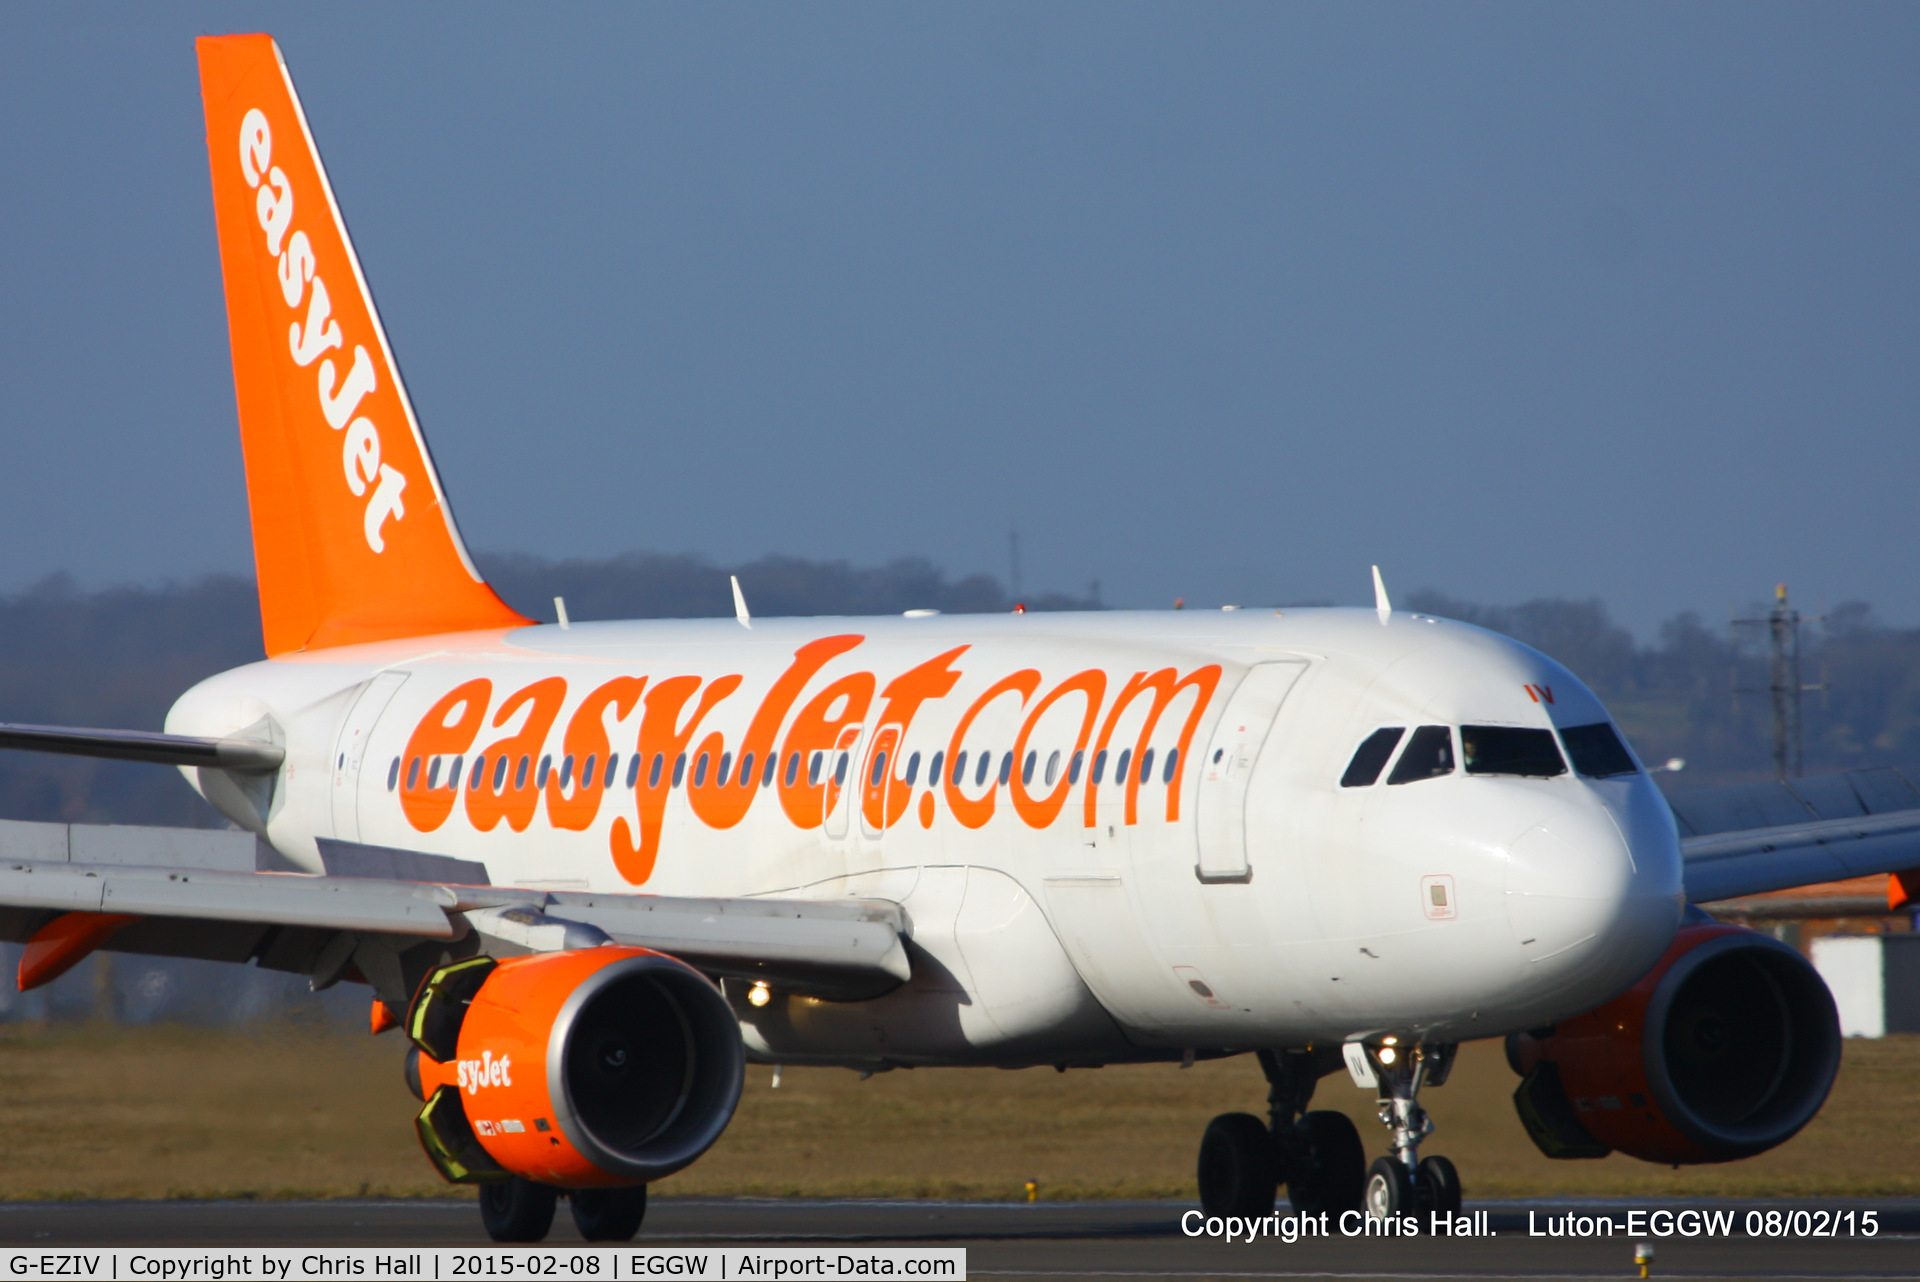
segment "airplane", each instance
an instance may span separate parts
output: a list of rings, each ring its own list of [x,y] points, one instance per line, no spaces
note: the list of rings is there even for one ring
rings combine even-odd
[[[1462,1040],[1506,1037],[1522,1121],[1542,1150],[1568,1159],[1614,1151],[1673,1164],[1734,1160],[1784,1143],[1819,1110],[1838,1068],[1834,1002],[1802,956],[1766,935],[1715,922],[1689,903],[1696,863],[1719,898],[1920,863],[1920,814],[1719,834],[1690,862],[1670,808],[1600,702],[1569,670],[1516,640],[1392,606],[1376,568],[1374,608],[754,619],[737,587],[735,619],[536,624],[497,597],[467,555],[280,50],[259,34],[197,42],[266,656],[181,693],[161,732],[5,725],[0,746],[172,764],[239,833],[0,824],[0,937],[22,944],[20,988],[45,984],[97,949],[215,959],[369,986],[373,1031],[402,1027],[424,1153],[449,1182],[477,1184],[483,1226],[496,1241],[542,1240],[563,1196],[586,1239],[629,1240],[643,1223],[648,1185],[692,1164],[728,1127],[749,1062],[854,1068],[1085,1066],[1255,1055],[1270,1085],[1269,1116],[1222,1114],[1202,1135],[1196,1173],[1206,1215],[1270,1215],[1283,1185],[1294,1209],[1381,1221],[1461,1212],[1459,1172],[1421,1147],[1432,1129],[1420,1092],[1445,1081]],[[1375,1159],[1344,1114],[1310,1106],[1320,1079],[1343,1072],[1379,1097],[1388,1150]]]

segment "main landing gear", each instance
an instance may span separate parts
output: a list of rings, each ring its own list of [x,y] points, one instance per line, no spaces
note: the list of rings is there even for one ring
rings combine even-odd
[[[479,1185],[479,1201],[483,1223],[492,1241],[526,1243],[544,1241],[551,1228],[561,1190],[517,1177]],[[578,1233],[587,1241],[631,1241],[640,1227],[646,1211],[647,1190],[645,1184],[622,1188],[580,1189],[567,1194]]]
[[[1257,1056],[1269,1083],[1269,1121],[1244,1113],[1219,1115],[1209,1124],[1202,1141],[1197,1172],[1203,1210],[1207,1215],[1257,1217],[1273,1214],[1279,1185],[1285,1183],[1294,1211],[1337,1214],[1360,1208],[1367,1178],[1365,1150],[1351,1121],[1338,1111],[1306,1111],[1320,1075],[1337,1070],[1339,1061],[1314,1051],[1262,1050]]]
[[[1368,1218],[1381,1219],[1430,1214],[1457,1215],[1461,1209],[1461,1184],[1453,1164],[1443,1156],[1419,1158],[1418,1145],[1435,1127],[1417,1100],[1422,1085],[1442,1085],[1452,1067],[1455,1045],[1402,1045],[1391,1037],[1362,1048],[1379,1087],[1378,1111],[1380,1119],[1390,1130],[1392,1153],[1375,1160],[1367,1172],[1363,1206]]]

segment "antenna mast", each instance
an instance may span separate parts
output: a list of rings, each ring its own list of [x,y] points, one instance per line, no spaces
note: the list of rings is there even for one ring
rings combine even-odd
[[[1775,606],[1763,617],[1731,620],[1733,626],[1766,626],[1770,678],[1766,687],[1733,687],[1733,693],[1762,693],[1770,695],[1773,726],[1773,753],[1776,778],[1782,781],[1801,776],[1803,769],[1802,697],[1806,691],[1825,691],[1825,684],[1803,685],[1801,670],[1800,627],[1804,617],[1790,605],[1785,583],[1776,585]]]

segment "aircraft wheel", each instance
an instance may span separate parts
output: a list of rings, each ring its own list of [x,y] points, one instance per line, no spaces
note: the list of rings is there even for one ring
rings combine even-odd
[[[1418,1165],[1416,1175],[1422,1202],[1426,1209],[1448,1216],[1460,1215],[1462,1206],[1462,1192],[1458,1173],[1452,1162],[1443,1156],[1434,1156],[1423,1159]]]
[[[529,1243],[544,1240],[550,1230],[557,1203],[557,1190],[516,1176],[505,1181],[485,1183],[480,1186],[479,1201],[483,1223],[490,1238],[499,1242]]]
[[[1206,1128],[1199,1154],[1198,1179],[1202,1209],[1207,1216],[1269,1216],[1274,1210],[1279,1174],[1273,1140],[1266,1126],[1252,1114],[1234,1113],[1217,1116]]]
[[[636,1235],[644,1219],[647,1203],[647,1185],[641,1184],[632,1187],[576,1190],[570,1194],[571,1213],[581,1237],[590,1242],[610,1242],[629,1241]]]
[[[1303,1153],[1303,1169],[1288,1176],[1288,1200],[1295,1211],[1313,1214],[1331,1212],[1336,1215],[1360,1207],[1367,1179],[1367,1161],[1363,1143],[1352,1121],[1344,1114],[1330,1109],[1306,1112],[1294,1125],[1299,1149]]]
[[[1364,1211],[1369,1219],[1382,1220],[1416,1214],[1416,1195],[1411,1177],[1404,1163],[1390,1155],[1377,1158],[1369,1170],[1364,1199]]]

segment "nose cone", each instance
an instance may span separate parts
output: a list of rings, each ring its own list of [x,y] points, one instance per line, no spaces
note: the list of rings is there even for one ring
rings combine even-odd
[[[1547,1016],[1569,1015],[1605,1001],[1635,981],[1661,956],[1678,926],[1684,902],[1678,841],[1671,814],[1651,781],[1644,777],[1584,784],[1510,845],[1506,902],[1510,924],[1534,980],[1531,984],[1554,1008]]]

